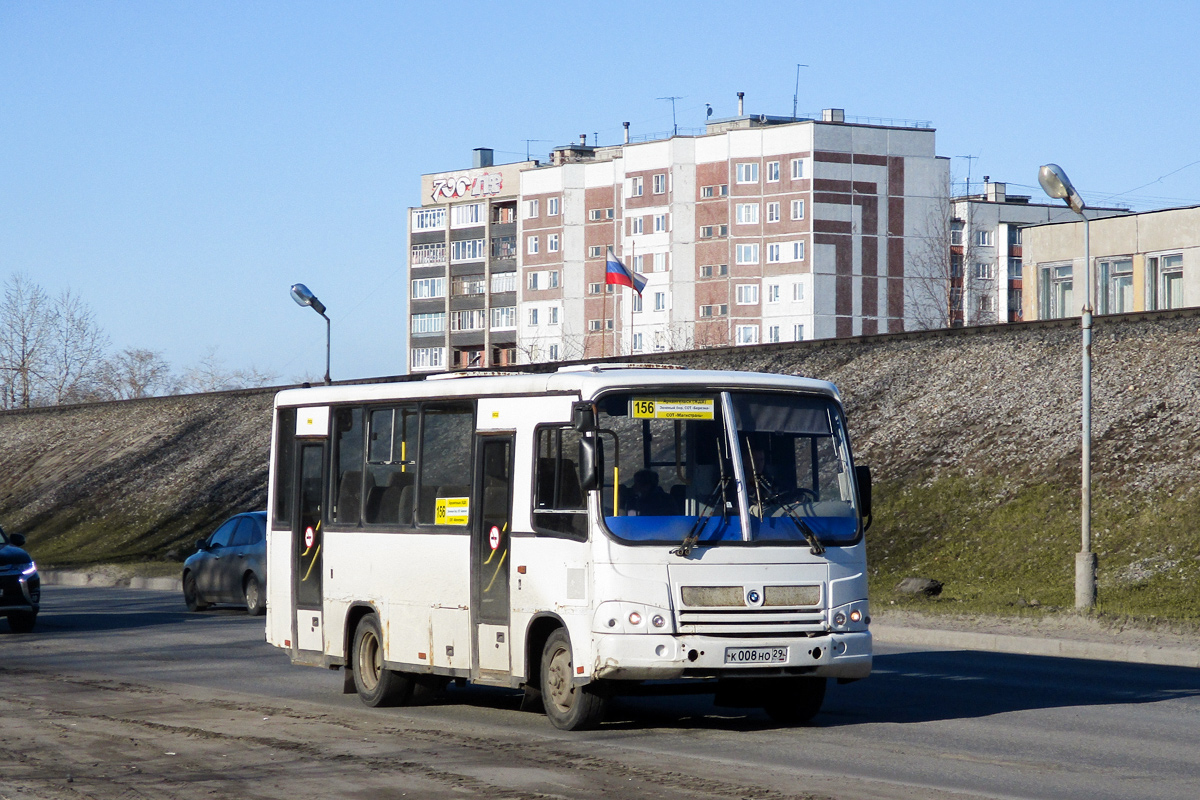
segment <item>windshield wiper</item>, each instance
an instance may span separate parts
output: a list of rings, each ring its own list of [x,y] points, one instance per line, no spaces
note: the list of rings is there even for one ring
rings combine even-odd
[[[724,460],[721,451],[721,440],[718,435],[717,442],[717,458],[720,475],[719,481],[710,495],[707,502],[707,511],[702,515],[698,516],[690,531],[684,538],[680,546],[669,552],[673,555],[681,557],[687,557],[695,547],[701,534],[707,525],[707,521],[712,517],[719,501],[723,522],[727,523],[729,504],[726,494],[726,489],[729,479],[724,470]]]
[[[765,475],[760,475],[756,473],[754,477],[756,489],[760,497],[767,496],[765,501],[760,500],[759,509],[760,520],[764,518],[765,506],[769,504],[774,505],[781,509],[792,521],[810,546],[810,552],[814,555],[823,555],[826,550],[812,529],[796,511],[799,501],[794,500],[790,501],[784,499],[784,492],[775,490]]]

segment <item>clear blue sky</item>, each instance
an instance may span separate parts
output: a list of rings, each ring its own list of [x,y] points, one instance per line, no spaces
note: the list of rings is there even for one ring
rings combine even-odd
[[[229,368],[257,366],[288,380],[324,372],[324,322],[289,299],[289,284],[304,281],[330,309],[335,379],[400,373],[404,364],[405,209],[418,203],[420,174],[469,166],[472,147],[490,146],[501,161],[523,160],[528,138],[535,158],[585,132],[615,144],[627,119],[636,134],[671,129],[671,105],[656,98],[676,94],[679,125],[702,126],[706,102],[722,117],[735,113],[736,91],[745,91],[748,113],[790,114],[800,62],[799,111],[841,106],[850,115],[930,121],[937,129],[938,154],[953,157],[954,178],[983,174],[1037,196],[1036,169],[1048,160],[1063,165],[1088,202],[1125,202],[1137,210],[1200,203],[1199,62],[1194,52],[1200,18],[1196,3],[750,2],[463,3],[285,2],[4,2],[0,2],[0,282],[20,270],[54,293],[68,287],[86,295],[115,346],[157,349],[180,371],[214,347]]]

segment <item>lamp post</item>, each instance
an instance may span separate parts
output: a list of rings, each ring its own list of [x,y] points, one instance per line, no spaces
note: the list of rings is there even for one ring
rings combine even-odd
[[[1071,209],[1081,216],[1084,226],[1084,249],[1086,284],[1081,318],[1082,332],[1082,459],[1081,516],[1081,549],[1076,558],[1075,603],[1077,609],[1092,608],[1096,599],[1096,558],[1091,548],[1091,354],[1092,343],[1093,276],[1090,258],[1090,239],[1089,222],[1084,213],[1085,204],[1062,168],[1055,164],[1042,165],[1039,171],[1039,183],[1049,197],[1064,200]]]
[[[325,315],[326,308],[312,292],[303,284],[298,283],[291,286],[291,296],[298,305],[310,307],[324,318],[327,324],[326,359],[326,368],[323,382],[327,385],[331,385],[330,368],[330,332],[331,326],[329,318]]]

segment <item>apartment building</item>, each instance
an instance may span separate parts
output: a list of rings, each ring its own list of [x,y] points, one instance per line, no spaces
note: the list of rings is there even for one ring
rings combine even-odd
[[[528,162],[489,169],[503,174],[502,189],[488,197],[447,198],[443,187],[476,180],[484,169],[423,176],[423,206],[410,211],[410,259],[412,264],[411,369],[422,370],[560,360],[717,346],[839,337],[901,331],[919,326],[930,301],[915,290],[928,267],[915,255],[934,235],[929,225],[948,202],[948,161],[934,154],[934,129],[923,123],[848,120],[840,109],[829,109],[817,120],[743,114],[740,99],[738,116],[710,121],[703,133],[683,135],[598,147],[585,140],[553,149],[548,163]],[[642,295],[604,283],[608,248],[630,268],[648,278]],[[472,278],[462,294],[419,280]],[[502,208],[515,215],[514,223],[497,221]],[[453,248],[468,239],[479,243],[477,249]],[[459,213],[458,207],[475,205],[482,210]],[[487,312],[464,318],[459,312]]]
[[[1096,314],[1110,314],[1200,306],[1200,205],[1130,214],[1090,222],[1090,253],[1093,269],[1093,306]],[[1079,316],[1084,302],[1083,289],[1086,285],[1082,221],[1038,225],[1026,229],[1023,263],[1023,280],[1032,290],[1025,293],[1024,308],[1026,319],[1047,319]]]
[[[417,371],[516,364],[517,298],[517,209],[521,171],[534,162],[494,165],[492,150],[483,148],[474,151],[473,169],[422,175],[422,206],[410,209],[407,249],[409,256],[409,369]]]
[[[1030,196],[1009,194],[1005,183],[993,182],[985,175],[983,194],[957,196],[951,199],[950,230],[950,289],[947,324],[954,327],[1021,321],[1024,317],[1023,228],[1030,225],[1044,224],[1078,219],[1077,215],[1061,203],[1033,203]],[[1089,220],[1131,213],[1127,208],[1086,208]]]

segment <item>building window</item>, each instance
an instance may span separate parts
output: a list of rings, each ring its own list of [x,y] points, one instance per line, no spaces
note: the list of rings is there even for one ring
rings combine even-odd
[[[493,237],[491,243],[491,254],[493,258],[515,258],[517,254],[517,241],[515,235]]]
[[[667,310],[666,292],[656,292],[654,295],[654,311],[663,311]]]
[[[736,166],[736,179],[738,184],[749,183],[757,183],[759,180],[759,164],[755,162],[739,163]]]
[[[638,255],[633,257],[631,265],[634,271],[640,274],[644,273],[644,255]]]
[[[804,176],[804,159],[800,158],[791,159],[791,178],[794,180],[802,179]]]
[[[950,273],[952,278],[961,278],[963,274],[963,256],[959,254],[951,254],[950,259]]]
[[[445,329],[445,312],[435,312],[431,313],[413,314],[411,322],[411,332],[416,335],[425,334],[442,333]]]
[[[554,289],[559,287],[559,278],[560,274],[558,270],[553,270],[548,272],[548,288]]]
[[[724,316],[728,314],[728,304],[721,304],[719,305],[702,305],[700,308],[700,317],[707,317]]]
[[[793,340],[798,342],[804,340],[804,326],[801,324],[795,324],[793,327]]]
[[[802,283],[798,282],[793,284],[792,301],[800,301],[804,300],[804,284]]]
[[[982,294],[977,299],[977,309],[980,314],[990,314],[995,312],[995,297],[990,294]]]
[[[559,234],[548,234],[548,252],[559,252]]]
[[[589,257],[594,258],[599,258],[603,256],[603,246],[597,245],[593,246],[590,246],[588,252]]]
[[[560,198],[556,197],[550,197],[547,201],[547,216],[559,216]]]
[[[483,225],[485,221],[484,210],[484,204],[480,203],[460,205],[453,207],[453,215],[452,226],[456,228],[461,227]]]
[[[772,202],[767,204],[766,209],[766,221],[769,223],[775,223],[780,221],[780,202]]]
[[[548,310],[548,324],[553,325],[559,325],[559,306],[551,306]]]
[[[1022,259],[1019,257],[1008,257],[1007,277],[1011,280],[1018,280],[1022,279],[1023,273]]]
[[[739,224],[757,224],[759,221],[759,204],[755,203],[740,203],[736,205],[736,222]]]
[[[527,273],[527,289],[535,291],[540,289],[540,280],[541,272],[534,271]]]
[[[972,277],[978,280],[994,280],[996,276],[996,265],[992,263],[977,262],[973,264]]]
[[[767,182],[778,182],[780,179],[780,163],[777,161],[767,162]]]
[[[653,229],[655,233],[664,232],[668,231],[668,214],[662,214],[653,216]]]
[[[631,179],[631,190],[630,197],[641,197],[643,194],[643,177],[638,176]]]
[[[1008,289],[1008,308],[1011,319],[1019,319],[1023,318],[1023,289]]]
[[[759,244],[738,244],[736,247],[736,264],[759,264]]]
[[[505,307],[496,307],[491,309],[491,323],[490,327],[492,331],[503,330],[512,330],[516,328],[515,317],[515,306],[507,306]]]
[[[445,363],[445,349],[440,347],[411,348],[410,363],[410,367],[414,369],[431,369],[444,367]]]
[[[767,341],[772,343],[781,342],[780,330],[780,326],[774,325],[767,328]]]
[[[728,264],[721,264],[717,266],[716,274],[719,276],[728,276]]]
[[[491,293],[515,292],[517,272],[506,272],[504,273],[493,273],[491,277]]]
[[[607,208],[605,209],[591,209],[589,212],[589,220],[592,221],[613,220],[614,216],[614,208]]]
[[[415,266],[444,264],[446,260],[446,248],[443,242],[429,244],[413,245],[411,249],[410,260],[410,265]]]
[[[652,190],[654,194],[663,194],[666,192],[667,180],[666,174],[654,174],[652,181]]]
[[[485,326],[485,311],[481,309],[455,311],[451,313],[451,332],[462,331],[483,330]]]
[[[548,350],[549,360],[556,361],[560,359],[560,346],[557,344],[550,344]]]
[[[767,263],[777,263],[781,261],[781,244],[768,244],[766,248],[767,254]]]
[[[805,200],[791,200],[791,220],[800,220],[804,219],[805,204]]]
[[[667,271],[667,253],[655,253],[653,256],[653,272],[663,272]]]
[[[994,246],[994,231],[988,230],[976,230],[974,238],[974,244],[977,246]]]
[[[452,295],[456,297],[483,295],[486,291],[486,282],[485,277],[481,274],[461,276],[452,279],[451,288]]]
[[[589,283],[588,288],[588,294],[601,294],[603,290],[605,284],[597,282],[595,283]]]
[[[528,326],[538,326],[538,308],[530,308],[528,311]]]
[[[1039,271],[1040,285],[1040,301],[1041,309],[1040,318],[1049,319],[1066,317],[1072,314],[1073,276],[1073,265],[1067,264],[1041,267]]]
[[[446,212],[444,208],[435,208],[417,210],[413,212],[413,231],[417,232],[444,229],[446,220]]]
[[[957,219],[951,219],[950,244],[953,246],[962,246],[964,243],[964,231],[965,225],[964,221]]]
[[[739,325],[736,328],[736,344],[741,345],[749,345],[758,343],[759,330],[757,326]]]
[[[713,265],[701,265],[698,269],[698,276],[701,278],[711,278],[713,275]]]
[[[1022,244],[1023,235],[1022,234],[1022,228],[1012,225],[1008,227],[1008,245],[1018,246]]]
[[[643,311],[643,298],[641,294],[634,293],[632,300],[632,312],[637,313]]]
[[[724,237],[728,235],[728,226],[723,224],[724,225],[708,226],[701,226],[701,238],[705,238]]]
[[[632,337],[632,348],[634,352],[641,352],[643,349],[643,333],[635,333]]]
[[[756,284],[740,284],[736,286],[736,303],[739,305],[754,305],[759,303],[759,286]]]
[[[413,279],[412,284],[411,297],[414,299],[421,299],[440,298],[445,296],[445,291],[446,281],[445,277],[433,277],[435,278]]]
[[[1161,309],[1176,309],[1184,306],[1183,291],[1183,275],[1182,271],[1183,261],[1181,254],[1148,257],[1147,261],[1147,308],[1152,310]]]
[[[483,260],[485,257],[484,239],[476,239],[456,241],[451,243],[451,263],[457,263],[474,260]]]
[[[527,252],[530,254],[537,254],[539,251],[539,237],[535,235],[527,237]]]
[[[539,213],[540,203],[538,199],[531,199],[526,202],[526,219],[533,219],[539,217]]]
[[[721,185],[717,185],[705,186],[701,188],[701,198],[706,199],[716,197],[723,197],[728,195],[728,184],[723,184]]]
[[[797,241],[792,243],[792,261],[803,261],[805,258],[805,243],[802,241]]]
[[[640,216],[630,217],[630,235],[643,234],[643,217]]]
[[[779,303],[781,294],[780,289],[780,284],[766,284],[766,303]]]
[[[1098,313],[1102,314],[1125,313],[1133,311],[1133,288],[1132,259],[1101,260],[1098,265],[1097,289],[1098,293]]]

